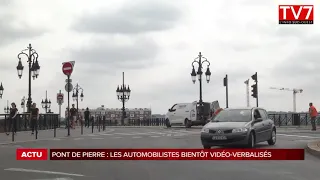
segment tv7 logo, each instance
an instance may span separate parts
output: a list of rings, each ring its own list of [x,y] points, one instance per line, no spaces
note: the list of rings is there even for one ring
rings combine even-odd
[[[313,12],[314,6],[312,5],[279,5],[279,24],[313,24]]]

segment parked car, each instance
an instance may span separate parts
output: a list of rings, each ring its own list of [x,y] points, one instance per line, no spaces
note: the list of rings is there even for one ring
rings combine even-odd
[[[211,117],[211,103],[205,102],[203,104],[203,119],[200,115],[200,108],[199,103],[195,101],[196,102],[190,103],[178,103],[173,105],[168,111],[166,115],[166,127],[170,127],[174,125],[182,125],[186,127],[187,128],[189,128],[194,125],[205,125]]]
[[[201,140],[202,144],[205,149],[209,149],[213,146],[236,145],[245,145],[251,148],[255,147],[256,144],[267,141],[269,145],[274,145],[276,142],[276,127],[273,120],[269,119],[266,110],[261,108],[240,108],[236,109],[228,108],[221,111],[217,116],[213,117],[210,122],[203,127],[201,131]]]

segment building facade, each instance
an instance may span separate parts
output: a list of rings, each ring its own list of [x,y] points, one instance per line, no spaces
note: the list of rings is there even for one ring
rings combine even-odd
[[[90,111],[91,115],[95,117],[104,116],[106,117],[106,120],[115,120],[113,121],[119,120],[117,121],[121,120],[122,115],[122,111],[121,108],[104,108],[104,106],[102,106],[96,109],[90,109]],[[132,119],[139,119],[141,120],[146,119],[150,119],[152,116],[152,112],[150,108],[126,108],[126,112],[127,118]],[[79,110],[80,113],[83,117],[83,112],[86,110],[84,109]]]

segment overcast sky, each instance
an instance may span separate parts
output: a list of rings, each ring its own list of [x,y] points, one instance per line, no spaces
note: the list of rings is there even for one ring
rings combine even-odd
[[[75,61],[75,68],[71,78],[84,89],[84,101],[78,105],[82,108],[95,108],[101,105],[110,108],[120,108],[121,104],[116,97],[116,86],[122,83],[122,72],[125,72],[125,83],[130,85],[132,97],[127,104],[128,108],[146,108],[151,106],[154,113],[165,113],[174,103],[195,101],[199,99],[199,83],[193,84],[191,80],[191,64],[200,51],[210,61],[212,74],[210,83],[203,82],[203,99],[210,102],[218,99],[221,106],[225,107],[225,89],[223,85],[223,78],[227,73],[229,77],[229,106],[246,106],[246,88],[244,81],[257,71],[259,78],[259,105],[269,110],[291,111],[293,107],[293,92],[273,90],[269,87],[302,88],[304,93],[297,95],[297,111],[307,111],[309,102],[314,102],[315,106],[320,108],[320,87],[319,83],[320,73],[320,25],[317,18],[320,14],[316,1],[281,0],[277,1],[235,0],[120,0],[0,0],[0,80],[5,88],[3,97],[0,101],[0,109],[2,113],[7,100],[18,103],[20,111],[21,98],[28,94],[27,67],[26,59],[22,60],[25,68],[21,81],[18,77],[16,67],[18,62],[17,54],[31,43],[39,55],[39,63],[41,67],[39,78],[32,82],[32,99],[39,105],[48,89],[48,95],[52,102],[52,110],[57,113],[56,95],[60,89],[65,93],[65,102],[62,106],[64,110],[67,104],[66,93],[64,89],[66,76],[61,72],[62,62]],[[315,4],[315,25],[278,25],[278,4]],[[255,105],[255,99],[250,97],[251,105]]]

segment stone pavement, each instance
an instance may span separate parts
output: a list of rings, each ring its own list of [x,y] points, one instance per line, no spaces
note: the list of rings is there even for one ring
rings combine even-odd
[[[59,180],[101,180],[105,179],[112,180],[161,180],[165,179],[186,180],[206,180],[215,177],[210,179],[233,180],[257,180],[257,177],[261,180],[279,179],[284,180],[319,180],[320,174],[319,167],[320,159],[306,153],[304,161],[200,161],[16,161],[16,150],[17,146],[11,145],[0,147],[0,169],[1,179],[6,180]],[[114,128],[113,132],[107,133],[111,128],[107,128],[105,132],[95,134],[109,134],[94,137],[86,136],[81,136],[85,139],[67,138],[60,138],[61,140],[21,143],[19,148],[95,148],[100,149],[145,148],[150,148],[154,149],[163,148],[183,149],[196,148],[202,148],[201,142],[198,135],[193,133],[200,132],[200,129],[193,128],[189,129],[183,128],[179,128],[170,129],[158,127],[159,128]],[[270,146],[265,142],[257,145],[257,148],[277,148],[281,149],[292,148],[304,149],[308,141],[314,139],[305,137],[281,136],[279,134],[276,145]],[[171,136],[164,135],[171,134]]]
[[[56,131],[56,135],[54,138],[54,131],[53,129],[47,130],[42,130],[38,131],[38,136],[36,140],[35,134],[31,136],[31,131],[25,131],[17,132],[13,140],[12,134],[7,135],[4,133],[0,133],[0,145],[7,144],[17,143],[26,142],[30,142],[38,140],[45,140],[58,139],[72,137],[78,137],[82,135],[81,133],[81,129],[82,128],[78,127],[75,129],[70,129],[70,136],[67,136],[68,132],[68,129],[62,128],[57,128]],[[102,132],[108,132],[110,129],[106,127],[105,131],[101,128],[100,127],[100,132],[97,127],[94,127],[93,134],[96,133]],[[83,135],[88,134],[92,134],[92,129],[83,127]]]

